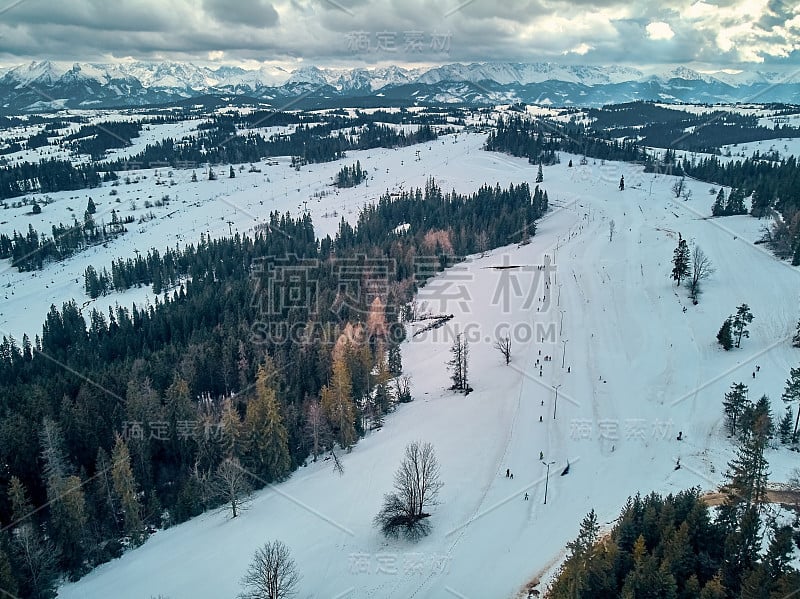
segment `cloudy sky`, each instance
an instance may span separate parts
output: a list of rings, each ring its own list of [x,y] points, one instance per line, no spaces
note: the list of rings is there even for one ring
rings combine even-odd
[[[586,64],[623,64],[642,67],[684,64],[698,69],[783,70],[800,68],[800,0],[673,0],[665,3],[643,0],[303,0],[0,0],[0,64],[10,65],[40,59],[102,62],[125,59],[178,59],[250,66],[265,63],[294,68],[308,63],[320,66],[421,65],[474,61],[551,61]]]

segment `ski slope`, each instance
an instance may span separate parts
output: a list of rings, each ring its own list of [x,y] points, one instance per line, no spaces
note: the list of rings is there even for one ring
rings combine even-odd
[[[413,403],[400,406],[381,430],[370,434],[343,458],[345,473],[340,478],[325,461],[297,470],[288,481],[257,493],[244,515],[232,521],[224,512],[210,513],[154,535],[142,546],[59,590],[60,599],[142,598],[233,599],[254,551],[267,540],[279,539],[288,545],[302,575],[298,597],[383,598],[516,597],[531,579],[550,576],[563,556],[564,545],[576,535],[581,517],[594,507],[600,522],[609,525],[631,493],[672,492],[696,485],[708,491],[719,485],[733,450],[722,428],[721,397],[734,380],[749,384],[751,399],[769,393],[776,416],[783,414],[780,398],[784,380],[800,355],[789,343],[798,315],[799,273],[753,244],[765,223],[746,217],[709,220],[708,184],[689,181],[694,200],[674,200],[670,191],[673,177],[645,175],[635,166],[617,163],[567,168],[568,155],[559,164],[543,170],[552,209],[528,246],[510,245],[457,266],[428,283],[419,293],[420,307],[456,315],[444,327],[409,339],[403,346],[403,365],[412,378]],[[407,444],[418,439],[435,444],[445,485],[432,515],[433,534],[417,543],[384,540],[371,523]],[[456,155],[425,172],[436,175],[445,189],[471,190],[474,181],[533,180],[537,169],[525,160],[483,152],[465,135],[456,146],[470,149],[457,170],[446,170]],[[670,280],[671,258],[679,234],[702,247],[716,268],[696,307]],[[447,391],[449,347],[458,331],[469,339],[472,394],[464,396]],[[715,343],[721,321],[744,301],[756,316],[741,349],[725,352]],[[769,453],[773,481],[785,481],[797,455],[773,448]],[[513,331],[513,361],[506,367],[492,342],[509,330]],[[546,469],[538,454],[552,464],[544,503]],[[623,173],[628,187],[621,193],[616,186]],[[538,270],[548,256],[554,268]],[[569,461],[569,475],[559,475]]]

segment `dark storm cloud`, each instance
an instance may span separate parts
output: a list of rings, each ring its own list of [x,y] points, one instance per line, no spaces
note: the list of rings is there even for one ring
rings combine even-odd
[[[555,60],[597,64],[626,63],[704,63],[727,67],[762,61],[778,63],[797,58],[800,47],[800,13],[795,3],[771,0],[767,6],[752,0],[672,0],[668,5],[641,0],[505,0],[498,2],[486,0],[232,0],[59,0],[27,0],[0,15],[0,61],[10,63],[42,58],[65,60],[105,60],[111,57],[205,59],[212,54],[232,62],[243,59],[274,60],[325,65],[368,65],[380,62],[530,61]]]
[[[237,0],[233,2],[229,0],[204,0],[203,5],[207,12],[221,22],[241,24],[257,27],[272,27],[278,23],[278,14],[271,3],[265,0]]]

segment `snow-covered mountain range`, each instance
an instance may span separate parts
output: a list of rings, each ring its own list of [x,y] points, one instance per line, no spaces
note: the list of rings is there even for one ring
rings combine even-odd
[[[385,105],[417,103],[454,103],[483,104],[514,101],[560,105],[596,105],[634,100],[650,100],[696,102],[800,102],[800,88],[797,75],[787,79],[778,72],[702,73],[680,66],[657,74],[646,74],[636,68],[564,65],[553,63],[490,63],[450,64],[427,69],[407,69],[396,66],[377,68],[330,69],[307,66],[293,71],[266,66],[253,70],[232,66],[207,67],[185,62],[148,62],[130,61],[106,64],[39,61],[0,70],[0,112],[9,113],[64,108],[118,107],[168,103],[204,96],[243,96],[274,105],[300,100],[296,108],[327,105]]]

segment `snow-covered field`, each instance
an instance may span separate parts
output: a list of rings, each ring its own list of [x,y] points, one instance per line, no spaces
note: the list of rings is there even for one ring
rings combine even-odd
[[[256,165],[262,172],[250,173],[248,165],[231,180],[228,167],[214,167],[219,179],[208,182],[205,168],[172,170],[172,186],[168,168],[120,172],[121,185],[104,184],[102,188],[46,194],[49,202],[39,215],[32,215],[30,204],[0,211],[0,231],[10,236],[14,230],[24,234],[30,225],[49,236],[53,225],[70,225],[75,217],[81,222],[90,196],[96,205],[95,223],[110,223],[112,209],[121,217],[134,216],[136,223],[127,225],[129,232],[107,245],[87,249],[68,260],[48,266],[37,273],[20,273],[4,260],[0,266],[0,335],[12,334],[19,340],[26,331],[31,337],[40,331],[47,310],[73,298],[89,310],[93,305],[104,312],[113,304],[139,304],[147,298],[147,289],[133,289],[124,294],[114,294],[91,301],[84,291],[84,273],[87,266],[110,268],[111,261],[119,257],[134,257],[136,250],[144,254],[150,249],[198,242],[202,234],[217,237],[238,233],[252,233],[255,227],[269,221],[270,211],[289,212],[297,218],[305,209],[311,213],[318,236],[335,235],[342,216],[354,223],[362,206],[376,200],[385,192],[424,186],[427,178],[434,175],[441,188],[466,193],[476,190],[483,182],[504,186],[530,178],[526,162],[480,151],[486,136],[474,134],[449,135],[433,142],[397,149],[378,149],[350,152],[346,158],[336,162],[307,165],[298,171],[291,167],[289,157],[262,161]],[[338,189],[332,185],[333,178],[343,165],[351,165],[358,161],[370,174],[370,180],[356,188]],[[169,194],[170,204],[157,208],[154,203]],[[151,212],[157,217],[141,224],[138,219]],[[197,173],[198,182],[191,182],[192,171]]]
[[[720,483],[733,450],[722,428],[721,397],[734,380],[747,383],[753,400],[766,392],[780,417],[783,382],[800,355],[788,342],[797,320],[800,273],[753,244],[765,223],[746,217],[708,220],[708,184],[689,181],[695,200],[674,200],[671,176],[645,175],[636,166],[609,162],[570,168],[564,155],[561,164],[544,168],[544,183],[553,209],[540,223],[531,244],[520,248],[513,245],[473,258],[436,278],[420,291],[418,302],[456,316],[444,327],[409,340],[403,345],[403,363],[412,378],[413,403],[400,406],[380,431],[370,434],[343,458],[345,473],[340,478],[325,461],[298,470],[288,481],[257,493],[248,511],[232,521],[225,513],[210,513],[152,536],[145,544],[60,590],[61,599],[142,598],[159,596],[198,599],[234,598],[254,550],[270,539],[287,543],[302,575],[299,597],[467,597],[513,597],[530,579],[553,572],[584,514],[594,507],[606,526],[615,518],[627,496],[637,492],[670,492],[697,485],[708,491]],[[197,237],[202,230],[224,235],[230,226],[245,232],[275,208],[298,214],[316,190],[334,192],[308,204],[320,234],[333,233],[338,219],[321,216],[334,210],[352,220],[359,207],[387,189],[410,188],[433,174],[444,190],[471,191],[482,183],[533,181],[537,169],[525,160],[480,151],[483,136],[462,134],[419,147],[352,153],[344,161],[292,170],[284,161],[259,175],[185,185],[168,191],[198,205],[180,204],[180,219],[158,219],[113,244],[114,254]],[[371,523],[408,441],[425,440],[435,444],[445,485],[431,519],[433,534],[417,543],[384,540]],[[679,234],[702,247],[716,268],[696,306],[670,281],[671,257]],[[13,284],[14,304],[4,303],[2,328],[27,329],[43,317],[40,287],[6,271],[1,281]],[[472,393],[465,397],[447,391],[449,347],[458,331],[470,340]],[[744,301],[756,316],[742,348],[724,353],[714,340],[721,322]],[[89,263],[103,264],[111,258],[98,250],[44,272],[60,299],[78,292],[70,280]],[[368,185],[335,193],[328,184],[335,171],[357,159],[375,175]],[[773,481],[785,481],[798,456],[777,448],[769,453]],[[513,361],[507,367],[491,344],[510,329],[513,341]],[[552,465],[547,485],[539,451]],[[555,264],[551,272],[537,269],[548,258]],[[627,184],[623,193],[616,186],[623,173]],[[15,316],[26,305],[31,317]],[[559,475],[569,461],[569,475]]]

